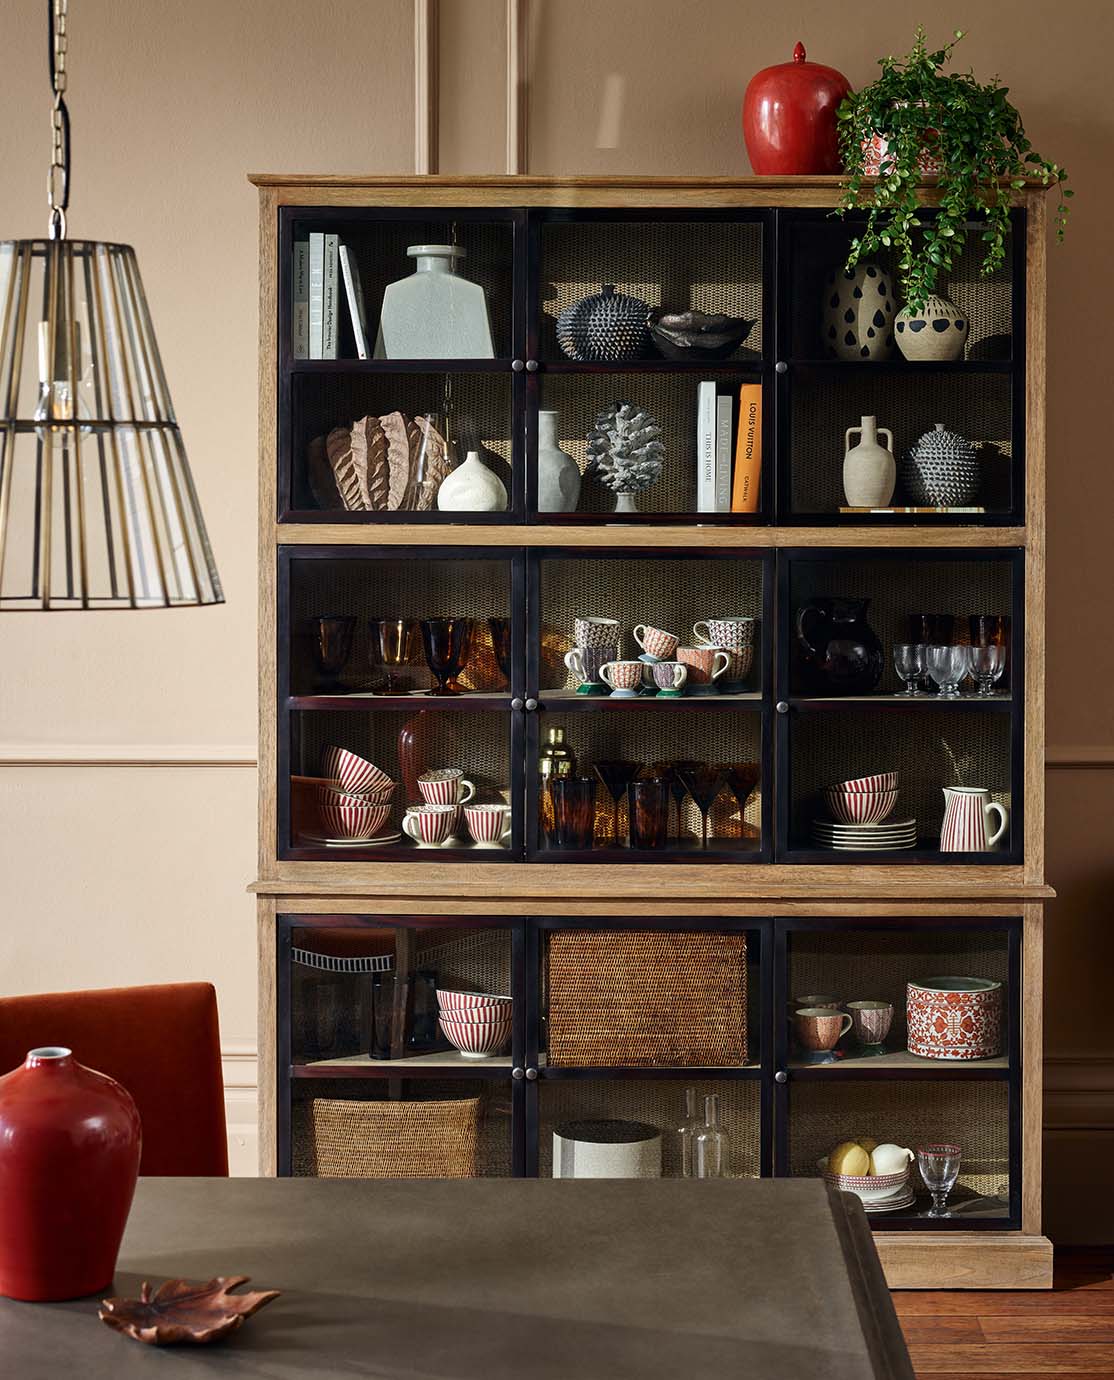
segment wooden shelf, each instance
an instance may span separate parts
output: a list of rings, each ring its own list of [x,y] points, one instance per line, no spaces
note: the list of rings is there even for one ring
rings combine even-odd
[[[791,695],[788,701],[791,707],[805,711],[874,710],[942,710],[946,712],[994,711],[1009,712],[1013,706],[1013,697],[1008,693],[984,697],[966,693],[957,698],[945,698],[935,694],[909,696],[902,693],[828,697]]]
[[[315,1079],[326,1078],[371,1079],[421,1077],[509,1078],[512,1061],[510,1054],[468,1059],[455,1049],[432,1053],[393,1059],[373,1060],[367,1054],[362,1054],[291,1064],[291,1077],[298,1079]]]
[[[509,711],[511,707],[510,694],[500,695],[467,692],[455,695],[437,695],[424,691],[415,691],[406,694],[396,695],[373,692],[348,692],[336,695],[316,694],[290,696],[286,702],[290,710],[366,713],[375,710],[400,710],[412,712],[417,709],[441,709],[465,712],[487,711],[492,712]]]
[[[746,709],[757,710],[762,708],[765,699],[761,691],[747,692],[738,694],[686,695],[679,697],[659,697],[655,694],[638,696],[633,698],[604,695],[579,695],[574,690],[541,691],[539,697],[540,708],[558,712],[605,709],[616,712],[666,708],[670,712],[677,712],[676,706],[685,710]]]
[[[824,358],[790,358],[790,368],[800,369],[894,376],[905,374],[914,375],[937,374],[992,374],[1007,375],[1015,372],[1014,360],[973,360],[909,361],[899,357],[884,361],[836,360]]]

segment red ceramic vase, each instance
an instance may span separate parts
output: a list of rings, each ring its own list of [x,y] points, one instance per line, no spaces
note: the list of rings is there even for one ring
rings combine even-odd
[[[743,105],[743,132],[753,172],[760,175],[836,174],[842,170],[838,146],[836,109],[851,89],[846,77],[833,68],[807,61],[804,46],[797,42],[791,62],[768,67],[758,72],[748,84]]]
[[[113,1079],[80,1065],[66,1048],[48,1047],[30,1050],[23,1065],[0,1079],[0,1294],[25,1301],[51,1301],[80,1297],[105,1289],[111,1282],[137,1179],[141,1147],[141,1122],[132,1096]]]

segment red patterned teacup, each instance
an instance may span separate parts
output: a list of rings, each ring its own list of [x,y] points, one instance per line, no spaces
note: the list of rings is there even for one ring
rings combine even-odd
[[[642,683],[646,665],[639,660],[618,660],[603,664],[599,672],[601,681],[610,688],[612,696],[629,698],[637,695]]]
[[[634,639],[646,654],[660,660],[669,660],[673,657],[680,640],[676,635],[655,627],[643,624],[636,624],[633,630]]]
[[[511,830],[511,812],[509,806],[502,804],[474,804],[463,806],[463,814],[470,834],[477,846],[490,848],[503,846],[509,837]]]
[[[440,846],[452,835],[458,815],[458,809],[455,805],[425,804],[408,807],[402,823],[403,832],[422,848]]]
[[[427,804],[440,805],[463,805],[475,796],[475,787],[472,782],[464,777],[463,770],[459,768],[443,768],[429,771],[418,777],[418,788]]]
[[[731,661],[730,653],[725,648],[704,646],[694,647],[681,646],[677,648],[676,659],[687,667],[687,681],[690,691],[709,687],[725,673]]]

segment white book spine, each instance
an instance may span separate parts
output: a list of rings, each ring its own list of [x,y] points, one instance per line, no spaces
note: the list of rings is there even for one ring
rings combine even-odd
[[[299,240],[294,243],[292,297],[292,347],[295,360],[309,358],[309,246],[307,240]]]
[[[326,234],[324,238],[324,264],[323,268],[324,286],[322,341],[322,359],[336,359],[338,355],[339,297],[339,269],[338,258],[339,240],[337,234]]]
[[[309,359],[323,359],[324,253],[324,233],[312,232],[309,237],[309,274],[308,278],[309,298]]]
[[[713,381],[702,381],[698,388],[697,425],[697,512],[716,512],[716,387]]]
[[[368,357],[364,303],[358,265],[349,246],[342,244],[339,247],[340,264],[358,358],[365,361]]]
[[[731,511],[732,454],[732,429],[733,401],[730,395],[719,395],[716,400],[715,511],[723,513]]]

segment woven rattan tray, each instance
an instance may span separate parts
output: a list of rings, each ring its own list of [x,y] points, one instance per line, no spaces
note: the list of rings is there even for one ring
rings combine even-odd
[[[304,1149],[309,1162],[298,1171],[321,1177],[401,1178],[477,1178],[481,1098],[474,1098],[420,1101],[311,1099],[308,1109],[308,1144]]]

